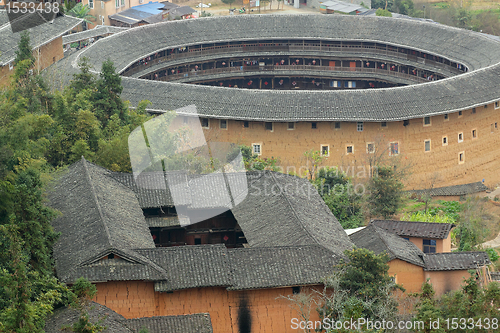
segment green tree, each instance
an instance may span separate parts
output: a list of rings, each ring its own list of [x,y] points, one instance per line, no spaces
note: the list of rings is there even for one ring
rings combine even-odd
[[[455,230],[456,239],[458,240],[458,251],[469,251],[477,249],[478,245],[484,241],[485,231],[487,230],[485,222],[483,218],[486,214],[483,202],[477,197],[469,197],[462,206],[462,211],[459,216],[458,221],[458,225]]]
[[[81,2],[79,2],[70,9],[67,11],[68,15],[83,19],[83,27],[86,31],[88,24],[92,24],[93,23],[89,20],[91,19],[95,21],[96,17],[92,15],[89,14],[90,10],[89,6],[85,5]]]
[[[376,16],[379,16],[392,17],[392,13],[387,10],[379,8],[376,11]]]
[[[371,8],[376,9],[380,8],[383,9],[390,11],[392,11],[394,1],[392,0],[372,0],[371,3]]]
[[[332,168],[326,167],[319,170],[315,178],[312,182],[327,205],[344,229],[360,227],[363,221],[362,210],[362,200],[361,193],[357,193],[351,179],[341,172],[336,168]]]
[[[470,28],[470,24],[472,19],[472,13],[466,8],[460,8],[457,13],[456,13],[454,18],[458,27],[467,29]]]
[[[52,219],[56,217],[55,211],[47,207],[43,204],[42,191],[42,186],[39,171],[30,168],[20,172],[15,181],[13,198],[14,206],[13,205],[14,222],[18,228],[20,236],[24,243],[23,249],[28,254],[28,263],[34,270],[50,274],[53,266],[51,255],[53,245],[58,238],[58,234],[55,233],[50,223]]]
[[[370,210],[372,216],[381,216],[386,219],[394,215],[400,206],[404,186],[392,167],[378,167],[377,174],[370,178],[368,185],[369,194],[367,199]]]
[[[120,95],[123,89],[121,85],[121,76],[117,73],[112,61],[109,59],[103,62],[100,76],[96,83],[96,89],[93,98],[96,117],[98,118],[104,128],[105,128],[112,115],[116,114],[125,125],[128,121],[127,116],[127,109],[125,103],[121,100]]]
[[[30,60],[29,65],[30,66],[34,65],[35,59],[31,46],[30,42],[30,38],[29,31],[27,30],[23,30],[25,31],[21,32],[21,36],[20,40],[18,44],[18,48],[15,53],[16,53],[16,57],[14,61],[15,65],[25,60]]]
[[[397,303],[394,298],[394,293],[397,289],[404,290],[401,286],[395,284],[388,273],[389,267],[387,263],[389,257],[385,254],[377,255],[366,249],[356,248],[345,252],[347,259],[343,259],[336,267],[336,272],[325,281],[325,290],[321,295],[324,302],[318,309],[320,317],[343,321],[352,319],[367,318],[374,320],[394,320],[397,314]],[[326,291],[331,289],[333,292]]]

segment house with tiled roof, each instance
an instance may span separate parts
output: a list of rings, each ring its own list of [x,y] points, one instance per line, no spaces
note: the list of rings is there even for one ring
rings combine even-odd
[[[429,279],[435,290],[437,295],[441,295],[452,290],[459,289],[464,279],[470,276],[469,270],[481,270],[491,263],[486,252],[469,252],[425,253],[412,242],[404,238],[395,233],[379,226],[373,221],[367,227],[352,234],[349,237],[357,247],[369,249],[376,254],[386,253],[389,257],[389,275],[394,276],[396,283],[400,284],[409,292],[417,292],[421,290],[422,283]]]
[[[171,181],[177,184],[166,191],[143,188],[145,182],[101,168],[81,158],[58,178],[49,194],[50,205],[62,213],[53,223],[54,229],[62,234],[53,248],[57,275],[61,281],[70,284],[80,277],[85,277],[96,285],[98,292],[94,300],[128,319],[149,317],[209,314],[214,332],[232,332],[238,321],[238,308],[249,305],[254,327],[261,332],[272,331],[274,326],[289,327],[290,320],[297,315],[281,297],[322,286],[323,279],[330,274],[343,256],[343,252],[354,246],[309,181],[295,177],[268,172],[241,173],[248,185],[246,196],[237,199],[231,191],[229,202],[238,204],[232,206],[214,190],[211,197],[203,197],[203,187],[210,183],[216,189],[215,174],[202,180],[198,177],[180,173],[162,175],[162,182]],[[157,211],[167,214],[174,198],[179,198],[178,189],[188,190],[179,201],[184,206],[187,217],[156,216],[153,223],[148,216]],[[215,216],[208,221],[193,222],[201,209],[215,209],[223,216],[220,220]],[[227,175],[230,184],[237,173]]]
[[[454,224],[446,223],[417,222],[409,221],[386,220],[373,220],[369,223],[402,237],[416,245],[419,249],[425,253],[436,253],[451,252],[451,231],[455,226]]]
[[[15,18],[5,10],[0,10],[0,86],[8,84],[10,76],[13,74],[16,52],[23,31],[27,31],[30,35],[30,43],[34,50],[35,62],[34,66],[36,70],[42,70],[46,68],[64,57],[62,41],[62,36],[80,24],[83,20],[74,17],[62,15],[49,15],[38,12],[24,14]]]

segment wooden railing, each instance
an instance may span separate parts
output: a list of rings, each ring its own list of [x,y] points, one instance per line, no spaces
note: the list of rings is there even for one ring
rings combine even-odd
[[[251,66],[231,67],[227,67],[204,70],[193,71],[189,72],[176,74],[161,77],[157,80],[166,81],[172,81],[187,78],[199,77],[217,74],[236,73],[261,72],[264,71],[273,72],[275,76],[280,71],[299,71],[303,70],[308,71],[318,71],[331,73],[334,72],[351,72],[370,73],[388,75],[418,82],[426,82],[427,79],[413,75],[384,69],[353,67],[334,67],[324,66],[302,65],[280,65],[278,66],[272,65],[266,66]]]
[[[198,48],[154,59],[144,64],[136,65],[125,70],[121,75],[130,76],[160,63],[167,62],[174,60],[194,58],[208,55],[221,54],[228,54],[254,52],[292,52],[307,51],[324,52],[333,54],[340,53],[370,54],[385,55],[394,58],[413,61],[449,71],[456,74],[464,73],[461,70],[449,65],[429,59],[416,56],[379,47],[371,46],[333,46],[303,43],[304,44],[256,44],[230,45],[206,47]]]

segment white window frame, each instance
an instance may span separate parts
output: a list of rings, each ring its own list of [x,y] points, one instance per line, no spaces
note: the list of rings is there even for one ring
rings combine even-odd
[[[426,127],[430,126],[432,125],[432,121],[430,116],[426,117],[424,117],[423,120],[423,126]],[[429,121],[428,125],[427,123],[426,125],[426,119],[430,120]]]
[[[288,122],[287,125],[287,130],[295,130],[295,122]]]
[[[357,122],[357,130],[358,132],[362,132],[364,128],[364,123],[362,122]]]
[[[465,160],[465,153],[466,152],[462,151],[458,153],[458,163],[460,164],[464,164]],[[461,154],[463,158],[461,160]]]
[[[259,157],[262,153],[262,143],[252,143],[252,153],[256,155],[259,155]],[[257,150],[256,148],[257,146],[258,148]],[[258,150],[258,153],[257,151]]]
[[[425,140],[424,141],[424,152],[426,152],[426,153],[431,151],[431,139],[427,139]],[[427,148],[426,146],[428,142],[429,148],[427,151],[426,147]]]
[[[447,136],[442,136],[442,146],[447,146],[449,141]],[[446,142],[443,141],[446,139]]]
[[[463,111],[459,111],[458,114],[458,118],[462,117],[463,115]]]
[[[120,0],[115,0],[115,8],[119,8],[120,6]]]
[[[121,0],[121,5],[122,7],[125,6],[125,0]]]
[[[14,66],[13,67],[13,62],[9,62],[9,70],[13,70]]]
[[[105,23],[105,18],[106,17],[102,16],[101,21],[102,25],[106,24]]]
[[[223,130],[227,130],[228,128],[228,121],[225,119],[220,119],[219,122],[219,128]],[[223,127],[223,125],[221,124],[225,123],[225,127]]]
[[[210,127],[210,119],[208,118],[203,117],[201,118],[200,119],[200,124],[203,129],[209,129]],[[207,121],[207,126],[203,126],[202,119],[206,119]]]
[[[346,144],[346,154],[354,154],[354,144]],[[351,147],[351,152],[348,151],[349,147]]]
[[[472,139],[477,139],[478,137],[477,129],[475,128],[471,130],[471,133]]]
[[[274,132],[274,123],[272,122],[265,122],[264,125],[264,129],[267,131]],[[269,123],[271,124],[271,129],[268,129],[266,128],[266,124],[270,124]]]
[[[459,132],[461,133],[458,133],[458,142],[460,143],[464,141],[464,139],[463,132]]]
[[[375,152],[375,143],[371,142],[366,143],[366,146],[367,154],[374,154]],[[373,147],[373,148],[370,152],[369,145],[372,145]]]
[[[500,108],[500,101],[495,101],[494,106],[495,110],[496,109]]]
[[[444,114],[444,121],[449,121],[449,114]]]
[[[395,142],[390,142],[389,145],[389,154],[390,156],[394,156],[399,155],[400,150],[399,141],[393,141]],[[395,153],[393,153],[392,145],[394,144],[397,144],[397,152]]]
[[[104,9],[105,8],[104,3],[104,1],[102,0],[100,1],[101,5],[101,9]]]
[[[329,144],[321,144],[320,147],[320,153],[322,157],[329,157],[330,149]],[[325,147],[327,148],[327,152],[325,155],[323,152],[323,148]]]
[[[94,9],[94,0],[89,0],[89,9]]]

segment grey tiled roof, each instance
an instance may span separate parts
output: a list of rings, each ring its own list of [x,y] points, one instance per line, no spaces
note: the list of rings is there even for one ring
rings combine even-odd
[[[136,252],[146,257],[168,271],[168,278],[164,282],[155,282],[155,291],[165,291],[214,286],[222,286],[226,287],[231,285],[231,275],[229,261],[226,248],[224,244],[218,244],[216,245],[184,246],[166,248],[144,249],[137,249]]]
[[[415,237],[439,239],[443,239],[447,238],[451,229],[456,225],[447,223],[414,222],[391,220],[372,220],[371,224],[402,237]]]
[[[370,224],[365,228],[350,235],[349,237],[357,247],[364,248],[373,251],[376,255],[385,252],[389,255],[389,260],[398,259],[423,267],[424,267],[424,253],[414,244],[394,234]]]
[[[271,248],[252,248],[232,249],[228,250],[233,272],[233,285],[227,289],[236,290],[293,286],[322,284],[324,278],[333,272],[334,265],[338,264],[343,255],[341,256],[334,254],[323,247],[314,245],[312,246],[273,247]]]
[[[452,252],[450,253],[444,253],[426,254],[424,258],[425,264],[424,270],[429,271],[463,270],[475,269],[482,266],[491,264],[488,254],[485,252]]]
[[[64,282],[70,282],[76,279],[85,265],[93,264],[98,260],[111,252],[128,259],[129,263],[118,267],[125,274],[136,274],[134,269],[144,269],[148,262],[129,252],[130,248],[154,248],[155,246],[136,197],[132,191],[109,177],[109,171],[88,162],[83,159],[74,164],[57,180],[57,184],[49,193],[49,199],[52,207],[61,211],[62,215],[53,221],[53,228],[62,234],[54,247],[54,254],[58,277]],[[92,276],[92,280],[106,280],[106,273],[102,276]],[[157,270],[153,265],[147,269]],[[99,266],[99,269],[113,270]]]
[[[149,333],[213,333],[210,315],[207,313],[203,313],[173,316],[166,316],[146,317],[131,319],[126,319],[121,315],[107,307],[92,301],[85,309],[89,316],[91,322],[103,321],[99,324],[106,328],[101,333],[138,333],[143,327],[147,328]],[[61,332],[63,327],[70,326],[79,320],[80,315],[79,311],[66,307],[55,310],[47,319],[44,331],[47,333],[57,333]]]
[[[175,200],[175,205],[187,205],[190,209],[213,208],[223,208],[230,209],[241,227],[251,247],[260,246],[322,245],[331,250],[340,253],[351,248],[352,244],[339,223],[325,204],[313,186],[305,179],[273,172],[265,172],[229,173],[214,173],[201,176],[188,175],[182,172],[142,173],[136,182],[131,174],[121,173],[111,173],[114,178],[132,189],[137,196],[142,208],[174,206],[171,190],[151,190],[165,183],[163,176],[167,177],[166,183],[180,185],[174,188],[175,197],[180,199]],[[231,192],[229,192],[223,177],[231,184]],[[165,223],[157,219],[147,223]],[[143,187],[137,185],[139,181]],[[241,184],[246,180],[247,184]]]
[[[175,316],[168,316],[146,317],[126,320],[122,323],[133,330],[133,332],[139,332],[142,328],[146,328],[149,333],[212,333],[213,331],[210,314],[206,313],[200,313],[198,314],[190,314]]]
[[[122,97],[136,106],[143,98],[152,101],[149,111],[165,111],[195,104],[200,115],[218,118],[277,121],[333,121],[395,121],[464,110],[499,100],[498,91],[500,87],[500,43],[494,40],[473,32],[426,22],[377,17],[335,16],[321,15],[244,15],[219,18],[203,18],[188,22],[177,21],[139,27],[120,34],[113,35],[104,42],[99,41],[83,52],[80,56],[87,56],[97,69],[101,68],[102,59],[112,58],[119,71],[148,54],[164,49],[185,45],[235,40],[254,40],[256,35],[263,39],[283,39],[298,38],[332,40],[348,40],[378,42],[425,51],[467,64],[470,72],[446,79],[409,86],[383,89],[328,91],[287,91],[242,89],[237,91],[233,88],[202,86],[125,78],[121,79],[124,87]]]
[[[352,248],[352,244],[342,227],[321,198],[316,190],[307,180],[297,177],[271,172],[248,172],[248,194],[243,201],[231,210],[251,247],[310,245],[321,245],[334,252],[340,254],[347,250]]]
[[[420,195],[424,194],[428,194],[432,196],[457,196],[468,195],[486,191],[489,188],[481,182],[476,182],[474,183],[470,183],[466,184],[435,188],[426,190],[413,190],[407,192],[414,193]]]
[[[30,43],[33,48],[44,45],[61,36],[82,22],[82,19],[69,16],[56,16],[53,23],[45,23],[26,30],[30,33]],[[0,27],[0,65],[4,66],[6,64],[14,60],[16,56],[15,51],[17,50],[19,41],[22,32],[13,32],[9,23],[7,23]],[[0,10],[0,22],[5,22],[7,14],[4,10]]]
[[[171,9],[169,13],[173,16],[175,17],[178,16],[182,16],[191,14],[196,12],[197,11],[188,6],[181,6],[183,7],[178,7]]]
[[[63,45],[72,43],[100,36],[121,32],[129,29],[125,27],[106,26],[98,25],[92,29],[84,31],[63,36]]]
[[[86,307],[90,322],[96,322],[99,320],[104,319],[103,320],[101,325],[107,328],[101,332],[104,333],[137,333],[137,331],[129,328],[124,325],[125,318],[107,307],[91,301],[90,306]],[[80,311],[70,308],[65,307],[55,310],[53,314],[47,318],[44,331],[47,333],[59,333],[63,331],[62,328],[73,324],[78,321],[80,315]]]
[[[146,217],[145,219],[147,224],[149,228],[153,228],[157,227],[161,228],[164,227],[177,227],[183,225],[187,225],[191,224],[189,218],[190,217],[169,216],[166,216],[162,217]]]

